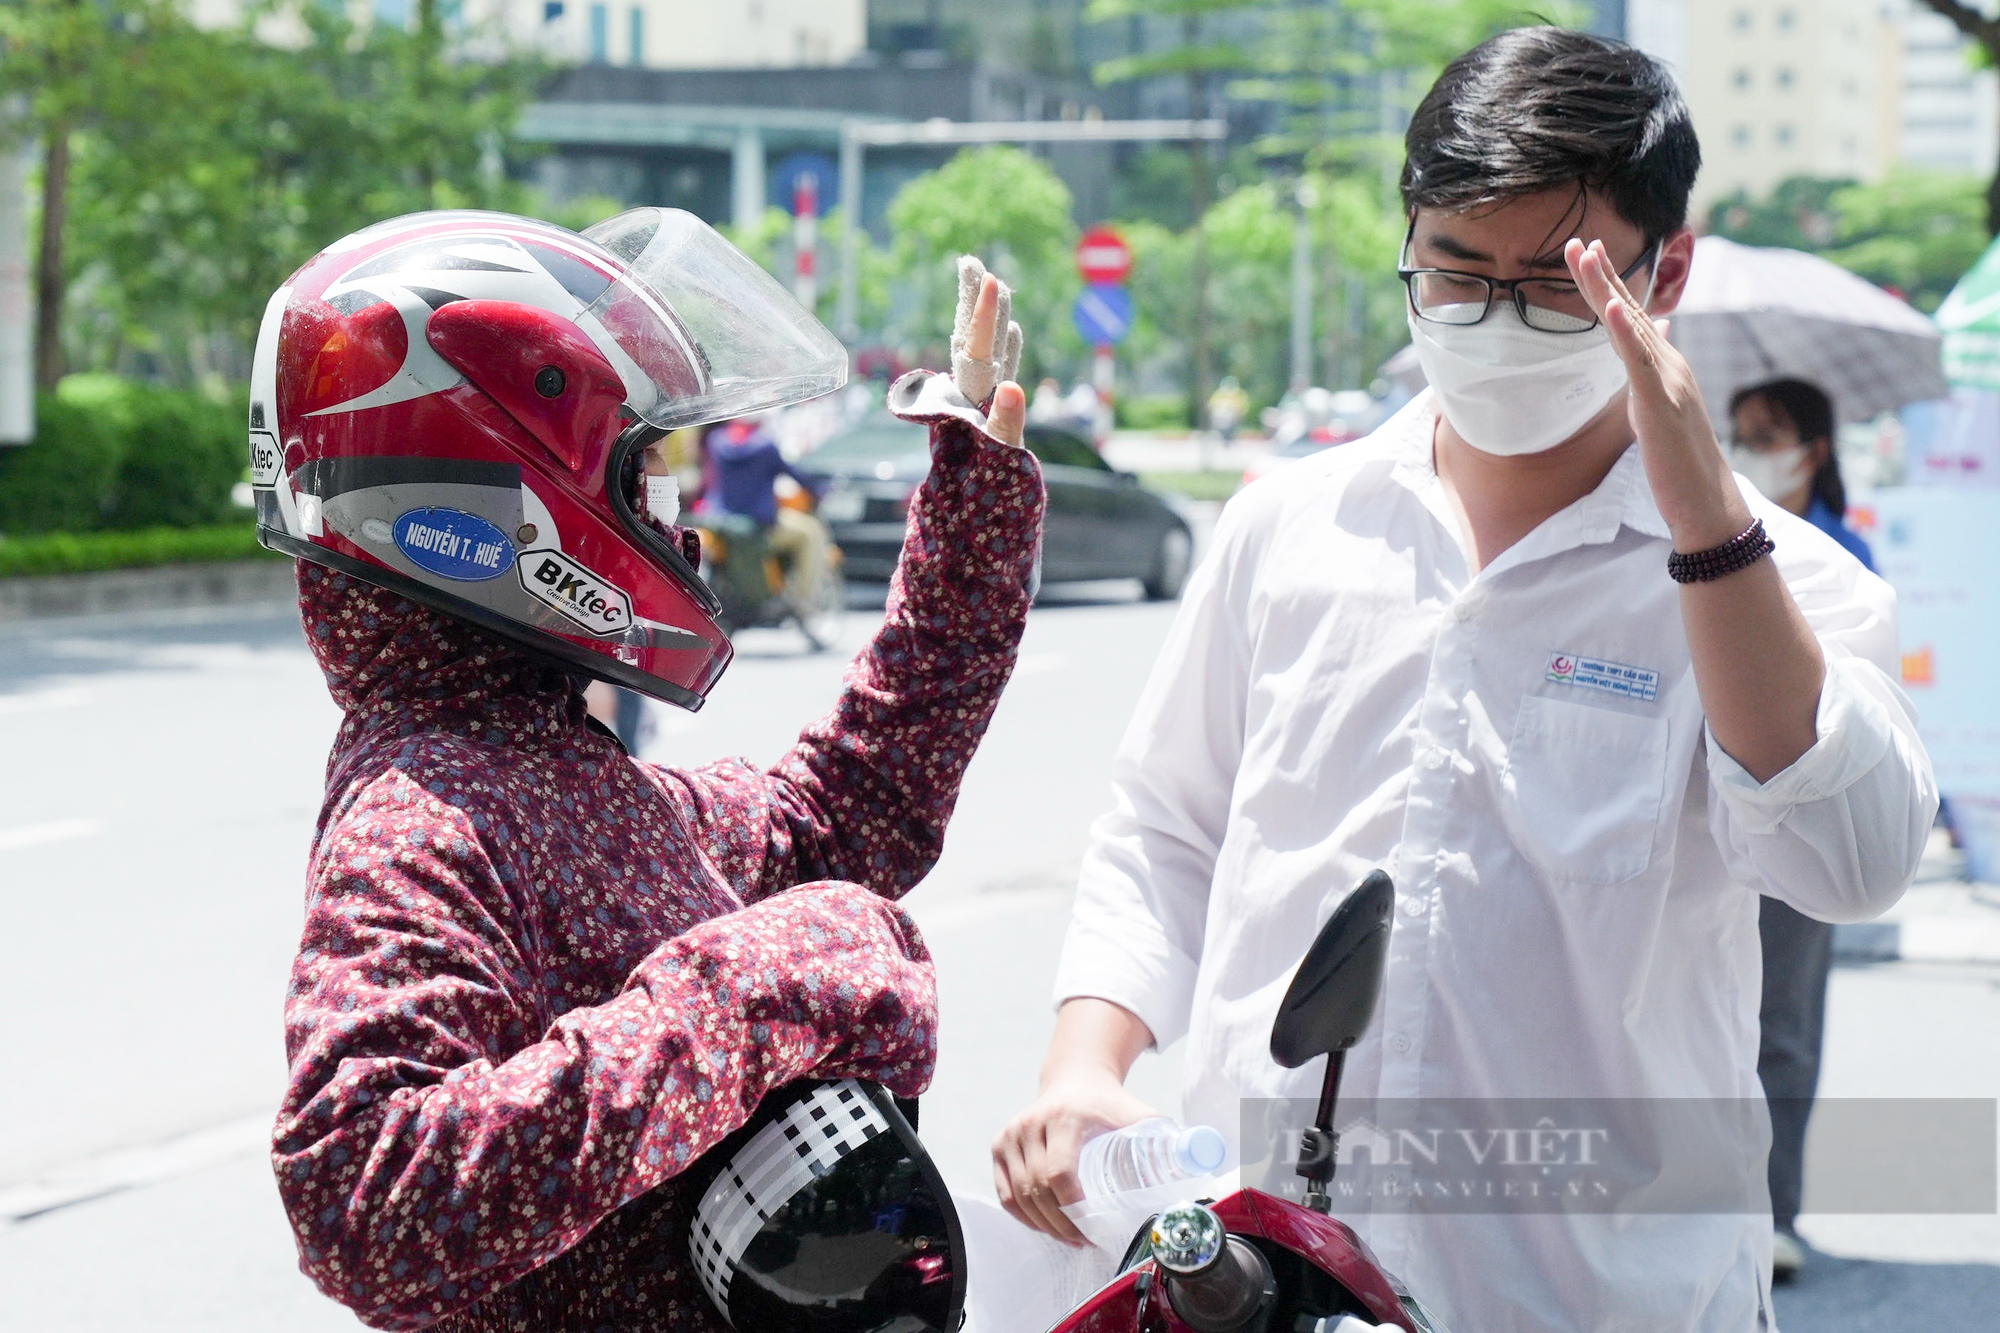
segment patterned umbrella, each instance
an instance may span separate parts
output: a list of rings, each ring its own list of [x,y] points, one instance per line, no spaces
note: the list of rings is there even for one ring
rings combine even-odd
[[[1940,361],[1940,332],[1932,320],[1899,298],[1824,259],[1793,250],[1744,246],[1719,237],[1699,237],[1689,283],[1672,321],[1671,337],[1693,368],[1718,431],[1726,436],[1728,399],[1738,389],[1783,376],[1815,382],[1831,396],[1842,421],[1866,420],[1909,403],[1943,397],[1948,392]]]

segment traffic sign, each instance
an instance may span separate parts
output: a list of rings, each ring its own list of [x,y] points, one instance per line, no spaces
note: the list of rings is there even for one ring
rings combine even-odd
[[[1124,287],[1108,284],[1091,284],[1079,294],[1072,312],[1076,328],[1083,341],[1094,346],[1105,346],[1122,341],[1129,333],[1133,320],[1133,303],[1129,292]]]
[[[1076,252],[1079,273],[1085,282],[1093,285],[1122,283],[1129,277],[1133,263],[1130,247],[1117,232],[1107,227],[1097,227],[1089,230],[1080,238]]]

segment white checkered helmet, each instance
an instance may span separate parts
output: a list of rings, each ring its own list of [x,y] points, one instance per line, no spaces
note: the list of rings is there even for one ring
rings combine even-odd
[[[795,1083],[768,1095],[752,1120],[706,1155],[698,1169],[713,1172],[695,1209],[689,1244],[700,1280],[725,1320],[742,1333],[955,1333],[962,1321],[966,1284],[963,1235],[948,1189],[895,1098],[875,1084],[845,1080]]]

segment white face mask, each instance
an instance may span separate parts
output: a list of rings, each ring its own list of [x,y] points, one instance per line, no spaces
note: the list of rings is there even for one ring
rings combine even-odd
[[[1815,468],[1811,452],[1804,444],[1788,448],[1759,451],[1739,447],[1729,449],[1729,460],[1732,470],[1742,475],[1767,499],[1780,503],[1790,498],[1810,482]]]
[[[1627,373],[1602,324],[1582,333],[1548,333],[1524,324],[1510,301],[1497,300],[1483,322],[1471,325],[1450,325],[1419,319],[1411,312],[1408,321],[1419,362],[1447,420],[1465,441],[1485,453],[1510,456],[1538,453],[1562,443],[1598,415],[1627,382]]]

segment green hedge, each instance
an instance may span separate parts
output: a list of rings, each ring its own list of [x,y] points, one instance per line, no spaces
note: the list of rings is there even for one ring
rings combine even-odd
[[[1175,430],[1191,428],[1192,418],[1188,397],[1180,394],[1136,395],[1116,399],[1114,407],[1115,423],[1119,428],[1141,430]]]
[[[240,517],[229,493],[246,468],[245,402],[218,402],[198,393],[94,374],[67,377],[55,392],[37,396],[37,439],[26,447],[0,448],[0,533],[11,535],[214,525]]]
[[[185,563],[208,563],[256,558],[285,558],[258,545],[253,523],[214,526],[78,533],[62,532],[0,540],[0,577],[73,573]]]
[[[1209,501],[1228,500],[1241,487],[1243,474],[1240,470],[1211,470],[1207,471],[1169,471],[1140,473],[1141,481],[1151,489],[1175,492],[1192,499]]]

